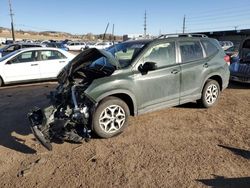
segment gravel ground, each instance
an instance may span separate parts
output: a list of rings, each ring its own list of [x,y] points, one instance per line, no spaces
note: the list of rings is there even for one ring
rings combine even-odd
[[[49,152],[36,142],[28,126],[26,115],[29,109],[36,105],[43,107],[49,103],[45,96],[56,86],[50,83],[43,83],[39,84],[9,87],[0,89],[0,179],[0,187],[177,187],[237,187],[242,188],[250,186],[250,85],[233,83],[222,93],[218,105],[209,109],[198,108],[194,102],[188,104],[130,118],[128,127],[122,135],[109,139],[93,139],[88,143],[79,144],[61,143],[53,143],[53,151]]]

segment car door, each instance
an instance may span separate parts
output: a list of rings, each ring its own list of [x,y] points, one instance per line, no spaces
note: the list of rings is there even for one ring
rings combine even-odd
[[[76,44],[75,42],[74,50],[76,51],[80,50],[81,46],[81,43],[77,42]]]
[[[180,67],[178,63],[176,63],[176,53],[175,42],[163,42],[154,45],[148,48],[142,57],[137,64],[134,76],[135,87],[135,91],[137,96],[137,102],[139,111],[149,111],[163,107],[175,105],[179,105],[180,80]],[[144,71],[145,67],[149,67],[150,70],[146,72]]]
[[[37,55],[38,55],[37,51],[25,51],[20,53],[8,61],[3,67],[4,76],[5,78],[3,79],[7,82],[12,82],[30,80],[35,79],[39,79],[40,77],[39,63],[35,60],[37,60]]]
[[[74,48],[75,44],[76,43],[70,43],[68,46],[69,50],[72,50],[73,51],[75,47]]]
[[[62,68],[68,63],[68,59],[67,58],[64,54],[57,50],[40,50],[39,53],[39,62],[40,66],[41,78],[45,78],[43,79],[50,78],[56,78],[57,75]]]
[[[203,48],[199,40],[189,40],[185,41],[180,41],[179,44],[180,57],[181,61],[180,65],[181,69],[181,95],[180,102],[183,103],[187,102],[193,99],[195,100],[200,96],[201,92],[201,87],[203,80],[203,76],[207,70],[209,65],[208,64],[206,59],[204,59],[205,53]]]

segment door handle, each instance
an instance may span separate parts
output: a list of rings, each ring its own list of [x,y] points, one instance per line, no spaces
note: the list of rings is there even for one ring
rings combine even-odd
[[[175,69],[171,71],[171,74],[175,74],[179,73],[179,71]]]
[[[31,66],[37,66],[39,64],[31,64]]]
[[[208,63],[206,63],[202,66],[205,68],[208,68],[209,67]]]
[[[59,61],[59,63],[65,63],[65,61]]]

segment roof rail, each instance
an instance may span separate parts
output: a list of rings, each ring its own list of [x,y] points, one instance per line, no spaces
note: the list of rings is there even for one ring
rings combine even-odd
[[[183,33],[179,34],[165,34],[161,35],[156,39],[161,39],[173,37],[197,37],[208,38],[208,36],[204,34],[192,34],[186,33]]]

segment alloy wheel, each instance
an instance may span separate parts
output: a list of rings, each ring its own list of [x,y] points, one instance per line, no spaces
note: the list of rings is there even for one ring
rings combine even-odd
[[[214,103],[218,97],[218,93],[219,93],[218,87],[214,84],[210,84],[212,85],[209,85],[207,89],[205,94],[205,98],[206,102],[210,105]]]
[[[117,105],[111,105],[107,107],[106,107],[101,113],[99,120],[99,124],[102,130],[107,133],[114,133],[121,129],[121,128],[124,124],[126,119],[126,115],[124,110],[121,106]]]

